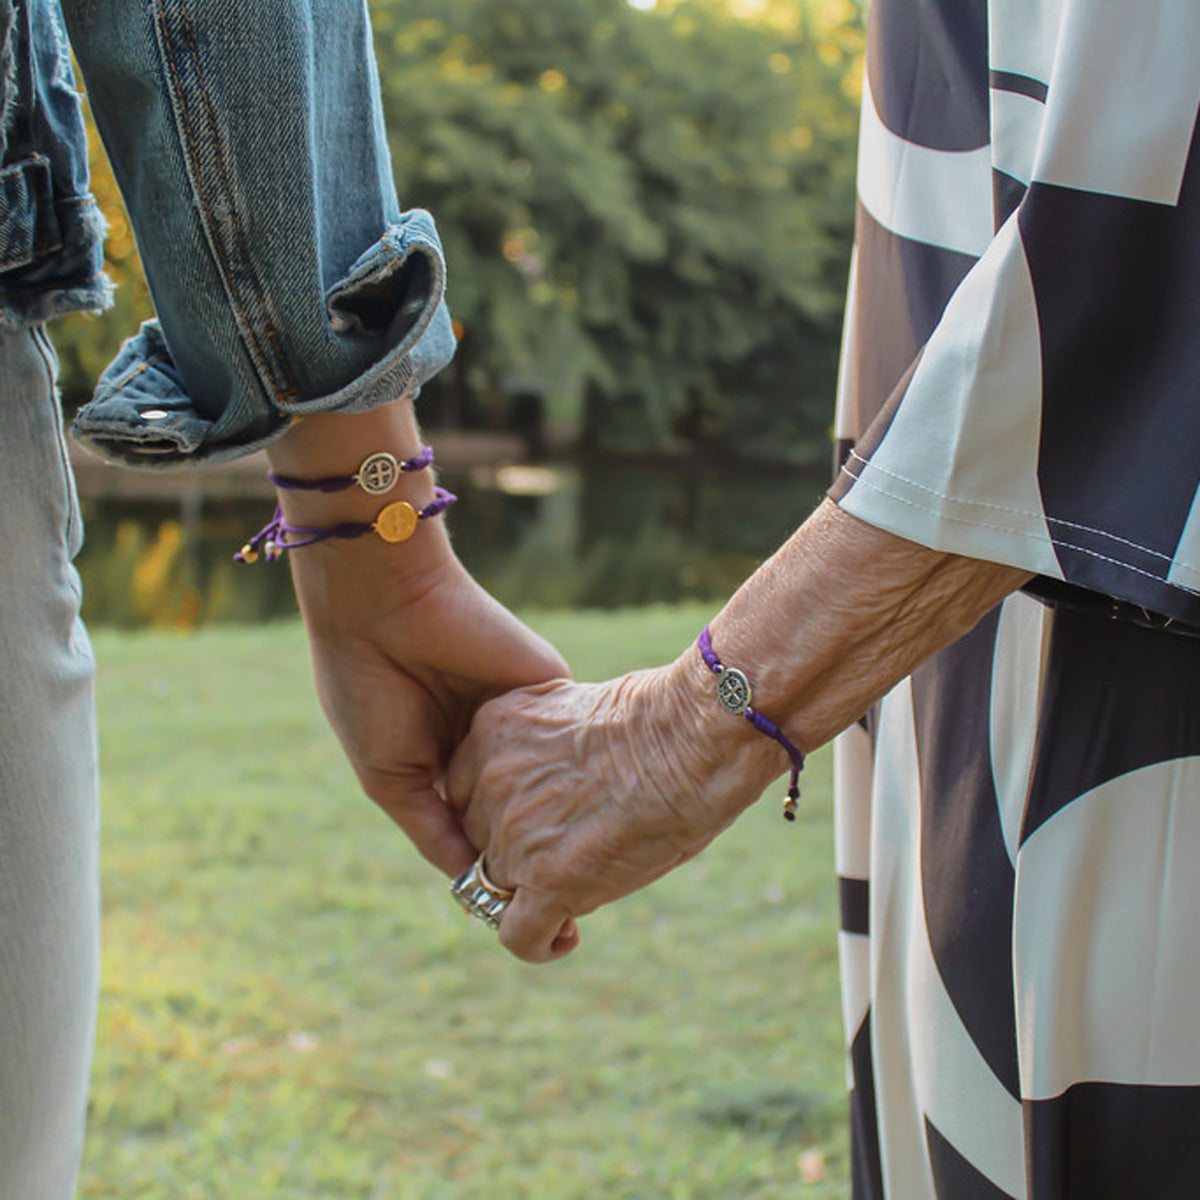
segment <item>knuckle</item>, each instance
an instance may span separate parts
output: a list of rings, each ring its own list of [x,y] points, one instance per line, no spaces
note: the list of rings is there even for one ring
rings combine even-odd
[[[361,768],[357,772],[360,784],[365,794],[377,804],[395,806],[404,799],[403,792],[396,777],[386,772],[369,768]]]

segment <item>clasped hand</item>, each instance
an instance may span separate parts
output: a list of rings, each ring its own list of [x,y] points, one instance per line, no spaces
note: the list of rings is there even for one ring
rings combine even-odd
[[[778,753],[748,748],[743,723],[718,712],[706,673],[693,649],[672,666],[596,685],[571,685],[563,658],[481,589],[457,560],[441,522],[431,522],[399,552],[382,552],[372,540],[327,541],[289,555],[297,594],[308,631],[318,695],[364,790],[406,832],[423,856],[454,877],[483,854],[494,882],[517,889],[500,925],[501,942],[519,957],[538,962],[567,954],[580,940],[574,919],[653,880],[701,850],[782,769]],[[304,419],[271,449],[272,466],[281,475],[307,479],[347,476],[366,454],[387,445],[406,458],[421,444],[409,404],[400,402],[361,414],[318,414]],[[302,526],[368,519],[376,500],[351,490],[330,499],[322,493],[290,490],[280,494],[286,516]],[[413,504],[427,502],[432,484],[421,472],[396,485]]]
[[[515,690],[482,706],[445,777],[448,799],[461,813],[464,832],[485,857],[488,874],[497,884],[517,889],[498,927],[501,943],[517,957],[536,963],[568,954],[580,941],[577,918],[643,887],[699,853],[779,772],[778,752],[747,737],[740,724],[717,708],[697,655],[692,650],[672,666],[639,672],[598,685],[557,681]]]

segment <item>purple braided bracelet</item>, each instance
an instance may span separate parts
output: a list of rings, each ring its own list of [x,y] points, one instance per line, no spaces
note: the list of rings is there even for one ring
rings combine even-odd
[[[425,446],[418,454],[400,462],[389,452],[376,452],[365,458],[354,475],[328,478],[312,481],[304,481],[281,475],[269,470],[268,477],[275,486],[282,489],[316,491],[324,493],[344,490],[357,485],[370,494],[383,494],[393,487],[400,474],[426,469],[432,464],[434,456],[433,447]]]
[[[724,665],[712,647],[710,629],[706,624],[697,640],[697,645],[706,664],[719,678],[717,689],[718,699],[724,708],[734,715],[744,716],[758,732],[778,742],[787,753],[791,761],[790,784],[783,805],[783,815],[787,821],[795,821],[797,803],[800,798],[799,776],[804,766],[804,756],[776,724],[751,707],[752,694],[749,681],[742,671]]]
[[[333,526],[316,528],[293,526],[285,520],[281,508],[277,507],[271,521],[242,547],[234,556],[236,561],[250,563],[256,562],[260,551],[267,562],[276,560],[284,551],[307,546],[331,539],[352,539],[374,532],[384,541],[393,544],[406,541],[416,529],[418,522],[438,515],[456,501],[457,497],[441,487],[435,487],[435,499],[418,511],[405,501],[396,501],[384,506],[372,522],[345,522]]]

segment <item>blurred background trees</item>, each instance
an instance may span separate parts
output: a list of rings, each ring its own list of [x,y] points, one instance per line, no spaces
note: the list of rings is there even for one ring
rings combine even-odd
[[[754,456],[796,459],[824,453],[831,410],[837,348],[853,221],[853,171],[862,38],[857,0],[506,0],[371,0],[385,106],[400,197],[435,213],[450,262],[449,300],[462,338],[456,362],[422,396],[422,414],[430,424],[552,432],[587,451],[677,452],[713,445]],[[112,224],[109,266],[122,287],[116,312],[60,324],[57,334],[68,401],[84,399],[98,370],[149,307],[129,232],[107,169],[97,162],[96,187]]]

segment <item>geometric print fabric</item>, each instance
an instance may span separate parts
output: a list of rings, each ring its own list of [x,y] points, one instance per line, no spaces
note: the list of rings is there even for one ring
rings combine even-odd
[[[1200,1195],[1200,1037],[1200,875],[1192,867],[1200,853],[1200,700],[1191,682],[1200,670],[1200,640],[1124,625],[1069,610],[1054,611],[1018,594],[942,657],[885,697],[873,720],[874,740],[857,727],[839,750],[840,782],[866,766],[873,780],[866,868],[842,896],[869,891],[867,921],[853,910],[842,937],[845,987],[860,994],[857,1024],[848,1027],[855,1196],[931,1200],[1177,1197]],[[1039,704],[1024,711],[1037,730],[1025,731],[1027,809],[1006,813],[1000,795],[1011,790],[1003,769],[993,770],[990,720],[977,720],[997,692],[1019,693],[1007,675],[1036,661],[1018,643],[1040,644]],[[839,828],[839,871],[865,851]],[[1117,741],[1138,751],[1103,760],[1094,750]],[[939,706],[936,693],[951,678],[958,688]],[[1017,824],[1015,864],[1005,849]],[[1175,687],[1160,688],[1165,673],[1175,676]],[[960,671],[971,660],[984,671]],[[1063,790],[1072,771],[1078,787]]]
[[[1200,1196],[1200,871],[1200,639],[1107,618],[1200,628],[1200,336],[1200,157],[1194,144],[1200,100],[1200,6],[1127,0],[875,0],[871,14],[860,167],[860,204],[838,400],[839,474],[830,496],[860,519],[931,547],[1025,567],[1057,608],[1019,594],[897,688],[837,745],[837,846],[843,915],[841,949],[856,1200],[975,1200]]]
[[[913,6],[881,0],[873,10],[860,165],[860,197],[873,226],[859,241],[839,403],[838,439],[855,445],[831,495],[861,519],[934,547],[1020,566],[1069,586],[1109,595],[1200,627],[1200,427],[1192,395],[1200,366],[1200,156],[1193,145],[1200,106],[1200,5],[1167,6],[1157,24],[1144,17],[1130,33],[1123,0],[1109,9],[1075,0],[1060,6],[1059,46],[1046,81],[995,68],[980,53],[978,16],[947,2]],[[998,115],[997,142],[967,151],[938,148],[963,139],[961,112],[980,112]],[[971,235],[979,250],[957,282],[938,269],[949,255],[961,257],[965,228],[994,228],[992,242]],[[1006,64],[1021,61],[1005,11],[1031,5],[995,0],[985,14],[994,27],[1007,29]],[[942,103],[951,130],[939,139],[931,95],[967,91],[969,103]],[[1158,75],[1154,90],[1132,89],[1130,55]],[[1100,49],[1110,70],[1107,91],[1080,56]],[[920,38],[898,36],[914,22],[928,30]]]

